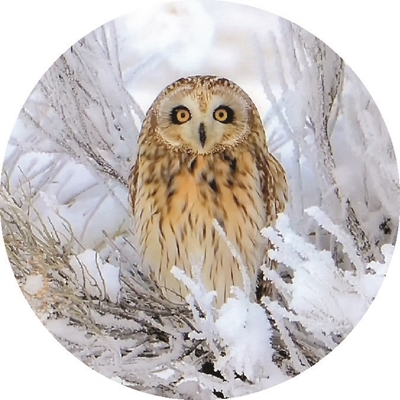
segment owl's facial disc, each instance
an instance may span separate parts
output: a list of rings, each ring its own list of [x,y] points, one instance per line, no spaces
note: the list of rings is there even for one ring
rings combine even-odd
[[[173,108],[171,114],[171,121],[179,135],[182,143],[183,141],[185,146],[194,152],[201,154],[205,154],[216,150],[216,146],[223,144],[226,131],[233,130],[234,111],[228,106],[221,105],[214,109],[201,112],[198,108],[194,108],[193,112],[186,106],[181,105]]]
[[[158,108],[159,117],[155,125],[160,135],[167,144],[178,151],[205,154],[221,151],[226,148],[234,146],[244,138],[249,131],[249,106],[245,99],[237,93],[231,93],[227,94],[218,88],[213,91],[202,89],[184,88],[178,91],[173,95],[162,100]]]

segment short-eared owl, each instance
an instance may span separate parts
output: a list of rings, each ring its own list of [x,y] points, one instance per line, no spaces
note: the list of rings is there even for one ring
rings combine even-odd
[[[287,184],[284,170],[278,161],[268,151],[266,137],[258,111],[249,96],[234,83],[226,79],[212,76],[193,76],[176,81],[161,92],[149,109],[143,124],[139,141],[137,161],[130,174],[129,185],[138,238],[141,263],[151,271],[152,277],[166,297],[173,302],[184,303],[188,292],[185,286],[176,279],[170,271],[173,266],[183,269],[190,277],[193,260],[202,260],[201,278],[206,288],[217,292],[216,304],[219,308],[230,296],[230,286],[243,287],[242,273],[225,240],[216,230],[213,220],[217,221],[239,253],[247,269],[255,299],[257,272],[264,259],[267,248],[266,240],[261,237],[260,230],[274,222],[278,213],[284,210],[287,197]]]

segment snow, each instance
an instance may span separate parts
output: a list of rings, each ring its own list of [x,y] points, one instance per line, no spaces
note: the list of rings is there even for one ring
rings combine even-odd
[[[165,380],[167,380],[172,377],[174,376],[174,371],[172,369],[168,368],[166,369],[165,369],[155,372],[155,376],[156,375],[161,378]]]
[[[282,382],[288,378],[272,363],[273,350],[270,345],[272,338],[272,329],[264,309],[258,304],[251,301],[248,294],[236,287],[232,287],[231,291],[235,297],[229,299],[221,308],[216,310],[213,305],[215,292],[207,292],[198,274],[194,280],[190,278],[180,269],[173,267],[171,272],[188,287],[191,292],[186,299],[193,312],[197,328],[201,332],[190,332],[190,339],[205,340],[217,356],[214,368],[224,375],[230,383],[227,388],[223,388],[224,393],[230,396],[238,396],[246,393],[246,389],[238,385],[234,385],[235,379],[233,371],[237,374],[245,376],[253,384],[257,384],[261,387],[268,387]],[[197,381],[196,377],[184,380],[185,388],[189,387],[188,381]],[[202,310],[200,314],[197,306]]]
[[[367,274],[353,271],[343,271],[337,268],[330,252],[325,250],[319,250],[293,231],[288,218],[285,214],[281,214],[274,228],[270,227],[262,230],[263,235],[275,245],[275,249],[269,251],[269,256],[290,268],[293,272],[293,285],[288,285],[280,279],[274,271],[263,270],[267,278],[272,280],[281,291],[289,305],[288,312],[284,312],[289,320],[301,322],[305,329],[324,342],[329,347],[334,346],[331,340],[332,335],[339,335],[344,338],[355,326],[367,310],[374,298],[387,271],[393,249],[393,245],[385,245],[382,249],[385,255],[384,263],[373,261],[366,266],[371,272]],[[341,227],[335,226],[323,212],[316,208],[305,210],[315,218],[336,237],[346,251],[354,256],[356,252],[351,240]],[[282,312],[280,304],[274,304],[275,312]],[[267,307],[272,306],[267,299]]]
[[[44,277],[41,275],[30,275],[32,276],[28,276],[25,283],[22,287],[23,290],[29,294],[32,295],[39,293],[43,288],[44,286]]]
[[[216,331],[217,335],[221,338],[221,342],[227,349],[227,353],[224,359],[219,359],[220,363],[216,364],[217,368],[223,370],[225,364],[232,366],[238,374],[243,374],[249,378],[253,382],[261,379],[276,371],[272,366],[272,350],[269,344],[272,332],[271,327],[264,310],[257,304],[250,302],[247,296],[236,287],[234,291],[236,298],[230,298],[222,307],[219,311],[219,316],[215,323]]]
[[[119,294],[121,288],[119,280],[120,273],[119,268],[101,260],[99,254],[91,249],[87,249],[82,253],[77,255],[70,260],[70,264],[76,274],[76,277],[80,285],[86,289],[89,294],[95,297],[108,298],[113,302],[118,302]]]

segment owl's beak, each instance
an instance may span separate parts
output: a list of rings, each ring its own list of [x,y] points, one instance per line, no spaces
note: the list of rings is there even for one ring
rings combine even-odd
[[[202,147],[204,148],[206,140],[206,133],[205,128],[203,123],[200,123],[198,131],[199,135],[200,142]]]

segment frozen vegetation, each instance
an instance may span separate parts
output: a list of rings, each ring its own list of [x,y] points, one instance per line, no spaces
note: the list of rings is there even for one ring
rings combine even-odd
[[[168,397],[200,399],[237,396],[268,388],[304,371],[336,347],[356,325],[374,299],[390,262],[398,227],[399,193],[397,166],[390,138],[376,105],[356,76],[340,57],[312,35],[285,20],[238,5],[189,0],[112,21],[89,34],[66,51],[43,76],[24,105],[9,142],[3,168],[0,201],[3,233],[10,261],[23,293],[43,323],[70,352],[96,371],[131,388]],[[137,263],[134,228],[129,204],[126,180],[136,155],[136,143],[144,115],[154,97],[171,81],[190,74],[213,74],[228,77],[244,88],[256,102],[265,124],[270,150],[281,160],[288,174],[291,202],[274,227],[263,228],[262,235],[275,246],[268,255],[280,264],[276,272],[260,266],[277,291],[277,301],[265,297],[260,305],[250,302],[246,289],[231,288],[234,295],[219,311],[212,306],[214,293],[207,293],[198,277],[198,267],[194,261],[192,280],[176,267],[170,270],[189,287],[188,306],[175,307],[159,298],[146,272]]]

